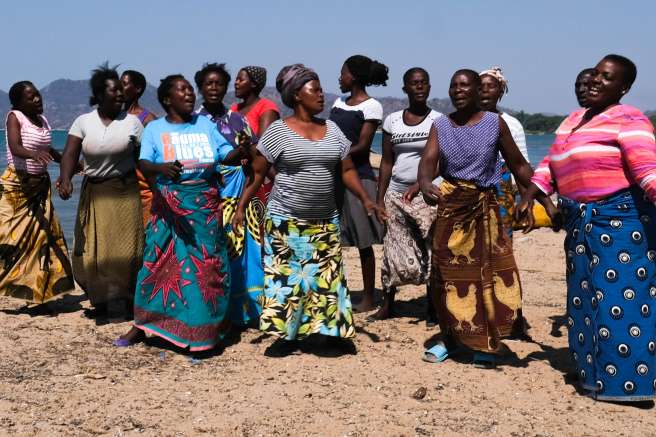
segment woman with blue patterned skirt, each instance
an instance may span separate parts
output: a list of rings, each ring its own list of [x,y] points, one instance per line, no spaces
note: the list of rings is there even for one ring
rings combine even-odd
[[[534,195],[538,193],[550,194],[557,190],[567,232],[565,243],[567,275],[567,307],[569,331],[569,346],[581,385],[595,399],[613,401],[640,401],[654,398],[656,391],[656,232],[654,225],[656,218],[656,146],[652,124],[638,109],[620,103],[620,99],[628,92],[637,74],[635,64],[623,56],[609,55],[597,63],[587,96],[589,107],[575,111],[558,128],[554,145],[538,167],[518,211],[527,211]]]

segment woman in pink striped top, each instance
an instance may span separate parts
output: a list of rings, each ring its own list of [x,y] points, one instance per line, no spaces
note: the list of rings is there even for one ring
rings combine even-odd
[[[7,168],[0,178],[0,294],[20,298],[33,303],[42,303],[73,288],[72,272],[65,240],[51,201],[51,184],[47,169],[47,164],[53,160],[60,162],[61,155],[51,147],[51,130],[47,120],[42,114],[43,106],[40,93],[31,82],[23,81],[13,85],[8,93],[13,109],[8,113],[6,121],[7,151]]]
[[[595,399],[615,401],[638,401],[655,398],[656,389],[656,229],[652,223],[656,218],[656,146],[653,127],[649,121],[638,109],[620,103],[621,98],[628,92],[638,73],[634,63],[621,56],[608,54],[595,67],[586,98],[589,107],[575,111],[560,126],[548,155],[540,164],[518,210],[531,212],[528,205],[536,194],[558,192],[560,209],[566,230],[567,304],[570,349],[581,384]]]

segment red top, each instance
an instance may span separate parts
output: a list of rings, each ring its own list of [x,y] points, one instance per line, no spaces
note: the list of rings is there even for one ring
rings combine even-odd
[[[253,105],[253,106],[245,116],[251,128],[255,135],[260,136],[261,132],[259,132],[260,125],[259,124],[261,116],[266,112],[271,110],[279,114],[279,110],[276,104],[272,101],[268,99],[264,98],[260,98],[260,100]],[[236,103],[230,107],[230,111],[238,111],[238,104]]]

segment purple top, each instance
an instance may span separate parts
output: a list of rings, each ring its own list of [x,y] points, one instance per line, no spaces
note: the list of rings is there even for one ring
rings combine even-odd
[[[491,112],[485,112],[482,118],[477,124],[470,126],[455,126],[448,116],[440,117],[434,121],[438,136],[439,143],[440,175],[447,179],[459,179],[471,182],[482,188],[488,188],[493,186],[501,180],[501,167],[498,163],[500,158],[498,144],[500,127],[499,115]]]

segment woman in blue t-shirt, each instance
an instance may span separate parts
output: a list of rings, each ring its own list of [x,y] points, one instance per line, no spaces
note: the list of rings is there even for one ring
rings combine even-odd
[[[212,349],[221,337],[220,327],[227,312],[230,286],[229,263],[219,201],[219,179],[216,171],[220,163],[237,163],[248,155],[244,147],[233,148],[208,118],[194,113],[195,93],[189,82],[182,75],[171,75],[162,80],[158,90],[158,99],[168,115],[150,123],[144,131],[142,139],[139,164],[154,190],[151,217],[147,227],[143,266],[138,275],[134,306],[135,323],[130,332],[115,341],[116,346],[128,346],[144,338],[144,332],[160,336],[177,346],[196,351]]]

